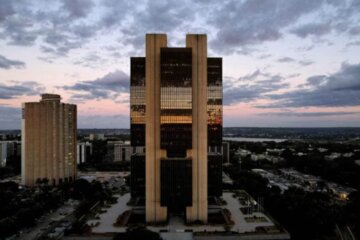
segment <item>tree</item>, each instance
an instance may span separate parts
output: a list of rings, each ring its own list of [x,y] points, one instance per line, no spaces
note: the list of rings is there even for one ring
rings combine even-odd
[[[72,192],[72,196],[74,199],[81,200],[85,198],[90,200],[90,199],[93,194],[91,184],[87,180],[83,179],[78,179],[74,182]]]
[[[16,233],[17,229],[17,226],[14,218],[10,217],[6,218],[0,219],[0,239],[5,239],[5,238],[10,236]]]
[[[135,240],[139,239],[154,240],[161,240],[160,235],[159,233],[153,232],[149,230],[144,227],[136,227],[132,228],[129,228],[126,233],[120,233],[115,235],[113,239],[116,240]]]

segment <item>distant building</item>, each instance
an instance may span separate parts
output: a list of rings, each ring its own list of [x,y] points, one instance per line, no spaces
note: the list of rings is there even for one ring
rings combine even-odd
[[[230,152],[229,147],[230,146],[229,142],[223,142],[222,145],[222,150],[223,160],[223,164],[228,164],[230,163],[230,159],[229,152]]]
[[[144,154],[145,152],[145,147],[139,146],[135,146],[137,147],[132,147],[132,153],[136,155],[137,154]]]
[[[8,160],[13,157],[20,157],[21,153],[21,142],[19,141],[0,141],[0,166],[3,167],[7,166]]]
[[[208,149],[208,154],[221,154],[223,156],[222,163],[225,164],[229,163],[229,142],[223,142],[222,145],[218,146],[209,146]]]
[[[252,154],[253,153],[248,150],[239,148],[235,153],[235,157],[236,156],[239,158],[243,158],[247,157],[247,156]]]
[[[48,179],[50,184],[58,184],[64,182],[76,180],[77,171],[76,167],[77,115],[77,105],[61,103],[61,96],[54,94],[42,94],[40,102],[31,102],[23,103],[22,114],[22,184],[32,186],[36,184],[37,179]]]
[[[131,156],[133,151],[129,141],[127,141],[123,143],[115,143],[114,146],[114,162],[129,161],[131,160]]]
[[[256,161],[265,160],[267,156],[264,154],[251,154],[251,159],[252,161]]]
[[[77,143],[77,164],[81,164],[87,162],[89,157],[92,155],[92,151],[93,151],[92,147],[92,143],[88,142],[81,142]]]
[[[0,145],[0,167],[4,167],[6,166],[7,154],[7,143],[5,142],[1,142]]]
[[[89,134],[89,140],[93,141],[94,140],[106,140],[105,135],[103,134]]]

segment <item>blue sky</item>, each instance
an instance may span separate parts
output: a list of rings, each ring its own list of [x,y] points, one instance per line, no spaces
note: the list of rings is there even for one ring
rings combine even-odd
[[[169,46],[185,46],[185,33],[204,33],[208,35],[209,56],[223,57],[224,111],[224,126],[272,127],[329,127],[360,126],[360,0],[296,0],[168,1],[76,0],[0,0],[0,129],[20,128],[20,106],[23,101],[38,101],[40,92],[60,93],[64,101],[78,104],[78,127],[83,128],[129,128],[129,57],[134,56],[144,56],[144,41],[146,33],[167,33]]]

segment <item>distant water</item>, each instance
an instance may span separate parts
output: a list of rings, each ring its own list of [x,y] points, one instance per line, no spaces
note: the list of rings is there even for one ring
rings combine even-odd
[[[231,141],[246,142],[267,142],[271,141],[278,142],[283,142],[287,140],[288,139],[284,139],[268,138],[254,138],[238,137],[223,137],[223,140]]]

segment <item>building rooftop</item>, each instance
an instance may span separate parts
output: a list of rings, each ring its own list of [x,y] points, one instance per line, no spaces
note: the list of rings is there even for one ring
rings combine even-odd
[[[59,101],[60,103],[61,99],[61,96],[57,94],[52,94],[44,93],[46,94],[41,94],[41,102],[48,101]]]

